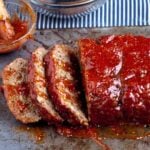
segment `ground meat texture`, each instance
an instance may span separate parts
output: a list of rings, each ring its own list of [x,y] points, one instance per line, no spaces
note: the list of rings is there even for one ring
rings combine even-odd
[[[75,56],[71,51],[70,47],[69,47],[65,45],[55,45],[51,50],[46,56],[45,59],[46,69],[46,73],[48,85],[48,89],[49,93],[50,94],[56,109],[63,118],[66,121],[75,126],[78,125],[88,126],[88,121],[85,115],[82,110],[82,98],[80,97],[81,93],[78,87],[78,77],[76,76],[76,72],[77,70],[75,69],[76,59],[72,59],[76,57]]]
[[[28,80],[30,97],[31,97],[33,103],[36,105],[43,120],[45,120],[49,122],[49,124],[58,124],[62,123],[63,120],[57,112],[54,107],[54,105],[53,105],[49,95],[48,95],[46,83],[45,69],[44,64],[44,60],[43,62],[44,57],[47,53],[47,51],[43,48],[37,48],[32,54],[30,60],[29,59],[28,72],[28,76],[27,74]]]
[[[34,123],[40,121],[41,119],[40,115],[39,115],[37,107],[31,102],[31,98],[29,96],[29,91],[26,79],[27,73],[27,68],[28,64],[27,61],[21,58],[18,58],[16,59],[4,68],[2,75],[3,83],[3,87],[4,93],[7,103],[8,106],[15,118],[23,123]]]

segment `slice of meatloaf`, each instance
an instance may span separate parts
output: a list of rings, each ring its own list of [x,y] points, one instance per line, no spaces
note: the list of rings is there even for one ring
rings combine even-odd
[[[83,78],[83,82],[85,89],[87,103],[88,111],[88,115],[90,123],[95,126],[104,125],[111,125],[116,123],[121,119],[122,115],[120,104],[121,83],[119,73],[122,67],[122,50],[120,46],[119,46],[114,38],[114,36],[105,36],[107,37],[102,37],[100,40],[86,39],[79,40],[80,62],[81,60],[81,70]]]
[[[55,45],[51,50],[45,57],[46,71],[47,80],[48,84],[48,88],[49,92],[52,97],[53,102],[56,108],[59,112],[61,116],[71,124],[74,125],[88,125],[88,122],[81,108],[82,99],[80,97],[80,92],[78,88],[78,81],[76,75],[75,76],[77,70],[74,69],[74,65],[77,63],[74,60],[75,57],[68,46],[64,45]]]
[[[38,113],[37,108],[33,105],[29,96],[29,94],[26,80],[27,70],[27,61],[21,58],[18,58],[4,68],[2,75],[3,83],[4,94],[7,101],[8,106],[11,112],[12,112],[16,119],[24,123],[31,123],[38,122],[41,118]]]
[[[30,96],[35,104],[36,104],[39,109],[40,114],[43,119],[49,121],[49,123],[58,123],[62,122],[62,118],[60,116],[56,111],[52,103],[50,98],[49,97],[47,90],[45,74],[44,61],[43,61],[45,54],[46,56],[47,51],[43,48],[38,48],[33,52],[29,62],[28,75],[28,80],[30,92]]]

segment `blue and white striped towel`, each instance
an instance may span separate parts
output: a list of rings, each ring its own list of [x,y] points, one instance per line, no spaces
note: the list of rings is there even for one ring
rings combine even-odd
[[[94,27],[103,27],[122,26],[143,26],[150,25],[150,0],[108,0],[104,5],[94,11],[90,12],[89,14],[76,16],[60,16],[62,17],[55,16],[55,17],[38,13],[38,21],[37,28],[39,29],[43,29],[62,28],[75,28]]]

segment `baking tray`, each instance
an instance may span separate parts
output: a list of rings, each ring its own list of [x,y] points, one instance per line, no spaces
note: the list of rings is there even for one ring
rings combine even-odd
[[[29,126],[26,126],[16,121],[12,115],[7,108],[5,100],[2,94],[0,94],[0,150],[100,150],[99,146],[92,141],[86,139],[68,138],[61,136],[54,132],[52,127],[45,124],[37,124]],[[146,27],[124,27],[108,28],[86,29],[78,29],[48,30],[36,31],[35,35],[35,39],[29,41],[18,51],[12,53],[0,55],[0,70],[2,70],[5,65],[9,63],[13,60],[18,57],[29,58],[32,51],[36,48],[40,46],[45,46],[43,47],[48,48],[57,43],[66,43],[74,47],[74,40],[84,37],[97,37],[102,35],[115,34],[123,34],[132,33],[138,35],[150,36],[150,26]],[[150,150],[150,137],[146,137],[140,140],[135,140],[123,139],[125,140],[117,139],[109,139],[104,140],[112,150]],[[41,140],[36,139],[37,134],[41,135]]]

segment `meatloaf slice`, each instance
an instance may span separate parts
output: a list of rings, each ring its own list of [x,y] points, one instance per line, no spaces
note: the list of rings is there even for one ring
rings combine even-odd
[[[74,65],[77,63],[74,61],[75,56],[71,51],[71,50],[68,46],[64,45],[55,45],[51,50],[45,57],[46,71],[48,85],[48,89],[50,94],[52,97],[53,102],[56,108],[59,112],[61,116],[71,124],[74,125],[83,125],[87,126],[88,125],[88,121],[85,116],[81,108],[82,99],[80,97],[80,92],[78,88],[78,81],[76,75],[75,76],[77,70],[74,69]]]
[[[32,54],[29,62],[28,73],[28,80],[30,92],[30,96],[35,104],[36,104],[39,109],[40,114],[43,119],[49,121],[49,123],[58,123],[62,122],[62,119],[59,114],[55,110],[47,91],[45,74],[44,61],[43,61],[45,54],[46,56],[47,51],[43,48],[37,48]]]
[[[37,108],[33,105],[29,96],[27,84],[26,80],[27,72],[27,61],[21,58],[18,58],[4,68],[2,75],[3,83],[4,94],[7,101],[8,106],[11,112],[12,112],[16,119],[24,123],[31,123],[38,122],[41,118],[38,113]]]
[[[120,104],[120,100],[121,88],[122,84],[121,83],[119,74],[121,70],[122,66],[122,50],[120,46],[118,45],[114,36],[106,36],[98,40],[90,39],[83,39],[79,40],[80,62],[81,60],[81,70],[83,78],[83,84],[84,84],[87,103],[88,111],[88,115],[90,123],[95,126],[104,125],[111,125],[116,123],[122,118],[122,114]]]

